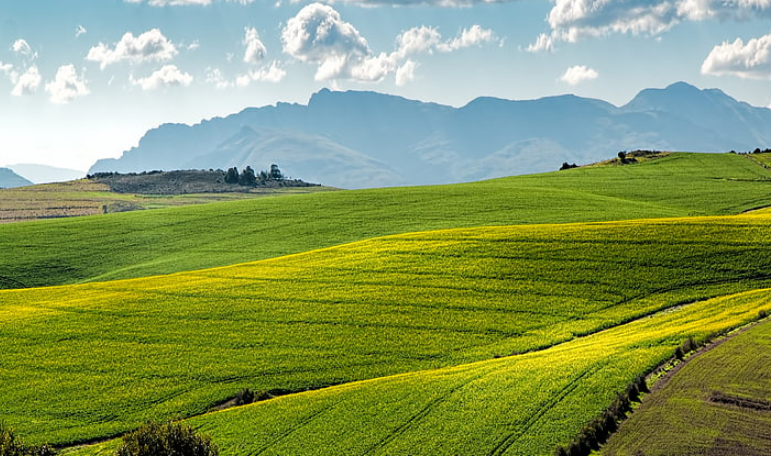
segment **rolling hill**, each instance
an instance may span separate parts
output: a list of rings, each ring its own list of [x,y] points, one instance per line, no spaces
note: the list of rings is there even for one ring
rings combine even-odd
[[[402,185],[444,184],[557,170],[562,162],[588,164],[616,154],[619,150],[642,149],[724,152],[731,150],[746,151],[771,145],[771,110],[743,104],[718,90],[700,90],[683,82],[665,88],[644,90],[625,106],[617,107],[603,101],[569,95],[522,101],[479,98],[459,108],[421,102],[372,92],[333,92],[325,89],[313,95],[307,105],[281,103],[260,108],[250,108],[224,118],[216,118],[193,125],[167,124],[147,132],[136,148],[126,151],[119,159],[98,160],[89,173],[106,171],[135,172],[157,169],[212,168],[278,163],[289,175],[339,188],[366,188]]]
[[[674,154],[667,157],[633,165],[586,168],[458,185],[334,192],[164,210],[0,226],[0,249],[8,254],[0,269],[0,287],[40,286],[146,276],[220,266],[280,256],[385,235],[418,231],[472,226],[601,221],[670,216],[731,214],[771,204],[771,173],[747,156],[728,154]]]
[[[0,393],[5,402],[4,420],[23,435],[59,444],[86,441],[132,429],[146,420],[198,415],[242,389],[297,391],[436,368],[450,368],[514,353],[534,352],[524,358],[535,363],[536,353],[590,345],[590,336],[608,328],[629,336],[617,348],[626,365],[607,361],[614,368],[596,375],[616,377],[609,391],[597,390],[592,405],[600,409],[621,385],[663,361],[688,333],[699,337],[755,318],[761,309],[771,310],[768,293],[754,293],[727,305],[720,297],[771,286],[769,241],[765,235],[771,215],[753,215],[584,224],[477,228],[398,235],[244,265],[133,280],[0,292],[3,348],[0,361],[5,368]],[[652,331],[658,318],[678,321],[666,332]],[[568,371],[543,372],[544,376],[581,375],[577,363]],[[686,310],[638,320],[695,301]],[[610,355],[598,344],[590,358]],[[345,419],[355,426],[356,413]]]
[[[103,441],[153,419],[189,418],[194,427],[209,433],[225,455],[274,454],[392,454],[547,455],[569,442],[634,379],[668,360],[688,336],[700,340],[753,321],[771,310],[770,210],[747,211],[771,206],[770,178],[765,155],[677,153],[629,165],[613,164],[457,185],[332,192],[0,226],[0,249],[7,253],[0,275],[7,290],[0,290],[0,396],[4,405],[0,417],[28,443],[54,442],[70,455],[112,454],[117,441]],[[246,387],[269,400],[215,412]]]

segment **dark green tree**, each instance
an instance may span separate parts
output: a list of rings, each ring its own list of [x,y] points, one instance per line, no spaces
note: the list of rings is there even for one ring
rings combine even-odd
[[[235,184],[239,183],[239,173],[237,167],[233,167],[228,169],[226,173],[225,180],[226,183]]]
[[[242,172],[238,181],[239,184],[243,186],[256,187],[256,178],[254,170],[248,165]]]
[[[269,173],[270,179],[277,180],[283,180],[284,177],[277,164],[271,164]]]

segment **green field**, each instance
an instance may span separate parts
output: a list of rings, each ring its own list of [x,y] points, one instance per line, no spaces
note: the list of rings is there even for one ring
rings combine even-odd
[[[300,390],[424,369],[446,367],[554,345],[679,304],[771,286],[771,240],[765,235],[771,220],[767,215],[581,224],[496,227],[418,233],[384,238],[244,265],[151,278],[63,287],[3,291],[0,295],[4,311],[0,315],[4,351],[0,363],[6,370],[0,386],[0,396],[7,400],[5,420],[29,437],[58,444],[95,438],[131,429],[146,419],[196,415],[243,388]]]
[[[0,288],[31,287],[139,277],[220,266],[281,256],[390,234],[474,226],[603,221],[677,216],[730,214],[771,205],[771,173],[746,157],[730,154],[677,154],[636,165],[576,169],[540,175],[522,176],[461,185],[335,192],[205,205],[182,208],[4,225],[0,226],[0,249],[5,257],[0,267]]]
[[[643,404],[610,440],[602,454],[613,456],[644,454],[648,456],[680,454],[714,456],[726,455],[761,456],[767,455],[771,446],[771,381],[768,376],[771,371],[771,322],[764,322],[690,361],[660,390],[648,396]]]
[[[263,454],[268,455],[314,454],[319,455],[405,455],[420,454],[443,455],[550,455],[557,444],[568,442],[595,413],[599,413],[634,376],[664,361],[682,338],[690,335],[700,338],[756,318],[758,310],[771,308],[771,290],[761,290],[696,303],[671,311],[667,311],[538,352],[447,368],[410,373],[279,398],[264,402],[195,418],[189,423],[213,436],[221,447],[223,455]],[[109,455],[115,447],[115,441],[66,453],[74,456]]]
[[[747,156],[675,154],[635,165],[588,168],[460,185],[335,192],[0,226],[1,274],[5,288],[46,287],[0,290],[0,419],[27,441],[65,446],[104,439],[135,428],[148,419],[192,418],[190,423],[210,433],[225,455],[469,454],[550,455],[556,445],[565,445],[633,379],[664,362],[689,335],[699,339],[755,320],[761,311],[771,311],[771,211],[727,215],[771,205],[771,174]],[[206,414],[244,388],[293,394],[241,408]],[[73,454],[108,454],[116,443],[66,449]]]

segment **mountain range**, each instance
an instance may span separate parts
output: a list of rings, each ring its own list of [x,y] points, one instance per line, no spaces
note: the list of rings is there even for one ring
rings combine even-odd
[[[86,173],[82,171],[37,164],[18,164],[7,166],[14,172],[35,184],[39,184],[66,181],[79,179],[85,177]]]
[[[282,103],[259,108],[249,108],[226,117],[207,120],[195,125],[165,124],[147,132],[137,146],[123,153],[120,158],[98,160],[89,172],[137,172],[158,169],[201,169],[251,166],[262,170],[274,162],[289,176],[336,187],[353,188],[450,183],[557,170],[563,162],[585,164],[615,156],[619,150],[648,149],[710,152],[745,151],[771,146],[771,110],[740,102],[717,89],[699,89],[682,81],[661,89],[645,89],[626,105],[618,107],[604,101],[567,95],[522,101],[480,97],[459,108],[372,92],[322,90],[311,97],[307,105]]]
[[[11,169],[7,168],[0,168],[0,189],[5,188],[12,188],[32,185],[34,183],[17,174]]]

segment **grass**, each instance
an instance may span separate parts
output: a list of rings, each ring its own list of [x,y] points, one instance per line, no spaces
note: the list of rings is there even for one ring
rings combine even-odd
[[[417,233],[376,239],[292,256],[236,266],[143,279],[0,292],[0,367],[0,396],[4,401],[3,419],[28,439],[62,444],[108,436],[131,429],[146,420],[199,414],[245,387],[255,390],[286,389],[295,391],[427,369],[444,368],[555,345],[680,304],[771,286],[769,215],[754,215],[582,224],[493,227]],[[673,332],[667,344],[680,344]]]
[[[566,443],[596,414],[610,403],[618,392],[636,376],[667,359],[681,340],[689,335],[699,338],[745,323],[756,317],[758,310],[771,308],[771,290],[760,290],[696,303],[678,309],[657,314],[538,352],[440,369],[415,372],[344,385],[280,398],[194,418],[189,423],[212,436],[224,456],[250,454],[273,455],[307,454],[322,455],[403,455],[420,454],[443,455],[551,455],[556,445]],[[65,452],[70,456],[110,455],[116,441]]]
[[[52,219],[151,209],[178,207],[216,202],[233,201],[271,196],[298,194],[329,190],[322,187],[267,189],[256,190],[248,192],[212,193],[195,193],[175,195],[142,195],[111,192],[108,185],[85,179],[66,182],[31,186],[8,189],[0,189],[0,224],[5,223],[46,219]]]
[[[680,454],[699,455],[732,455],[761,456],[766,455],[771,444],[771,397],[768,374],[771,370],[771,322],[764,322],[738,335],[719,346],[691,360],[661,389],[646,397],[643,404],[611,439],[603,450],[604,455],[615,456],[643,454],[647,456]]]
[[[291,254],[390,234],[473,226],[602,221],[675,216],[731,214],[771,204],[771,176],[767,170],[744,157],[731,154],[675,154],[635,165],[575,169],[540,175],[522,176],[461,185],[336,192],[194,206],[190,207],[28,223],[0,225],[0,250],[5,254],[0,269],[0,288],[32,287],[140,277],[221,266]]]

